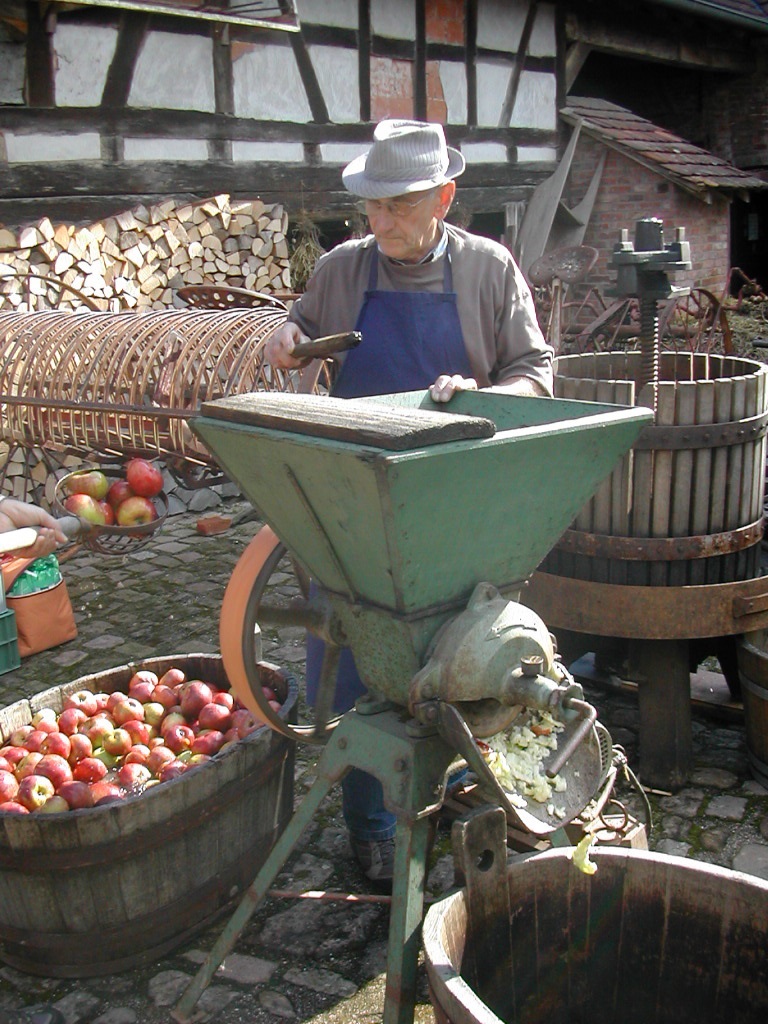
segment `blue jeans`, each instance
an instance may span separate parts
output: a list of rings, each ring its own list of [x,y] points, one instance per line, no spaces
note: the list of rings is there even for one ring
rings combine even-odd
[[[384,807],[383,786],[375,777],[360,769],[352,768],[342,780],[342,811],[349,832],[357,841],[383,840],[394,837],[396,827],[396,817]],[[334,702],[334,710],[338,715],[354,708],[355,701],[367,691],[357,671],[351,649],[346,648],[341,651]],[[309,704],[314,706],[326,644],[316,636],[308,633],[306,637],[306,664],[307,698]]]

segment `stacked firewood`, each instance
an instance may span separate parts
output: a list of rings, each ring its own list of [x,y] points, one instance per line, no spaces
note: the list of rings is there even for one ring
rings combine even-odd
[[[172,199],[148,206],[142,205],[83,227],[52,223],[47,217],[17,230],[0,227],[0,306],[24,311],[49,308],[74,309],[84,305],[96,310],[111,311],[164,309],[174,304],[174,291],[183,285],[212,284],[272,293],[290,291],[291,285],[287,237],[288,217],[281,205],[265,205],[261,200],[233,201],[224,193],[196,203],[181,203]]]

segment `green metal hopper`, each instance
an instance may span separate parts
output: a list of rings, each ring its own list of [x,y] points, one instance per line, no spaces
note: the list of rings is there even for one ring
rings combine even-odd
[[[205,404],[192,427],[295,556],[327,590],[404,616],[435,607],[465,603],[478,580],[490,581],[501,589],[522,582],[531,574],[652,416],[650,410],[554,399],[516,398],[498,391],[464,392],[455,396],[448,406],[434,404],[424,391],[367,399],[343,400],[273,393],[242,395]]]

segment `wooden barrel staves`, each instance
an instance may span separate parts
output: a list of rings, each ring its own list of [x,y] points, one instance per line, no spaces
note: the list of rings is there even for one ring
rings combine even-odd
[[[0,958],[20,970],[51,977],[85,977],[109,974],[151,963],[191,938],[229,908],[250,884],[293,813],[294,742],[264,727],[179,777],[113,804],[55,814],[0,814]],[[152,659],[90,675],[0,710],[0,735],[6,737],[44,706],[60,712],[66,694],[85,688],[95,691],[124,690],[133,672],[142,667],[161,674],[173,665],[222,689],[228,686],[220,656],[191,654]],[[297,690],[295,681],[275,666],[259,663],[264,683],[272,686],[283,702],[282,714],[295,721]]]
[[[763,786],[768,787],[768,631],[760,630],[741,636],[737,643],[737,656],[744,711],[744,720],[748,757],[752,774]]]
[[[507,866],[508,904],[512,915],[497,924],[503,931],[504,954],[485,948],[484,953],[492,968],[484,984],[475,986],[465,966],[476,958],[475,942],[484,938],[477,929],[468,887],[454,892],[428,910],[422,931],[430,994],[439,1024],[514,1024],[525,1022],[612,1024],[751,1024],[768,1019],[768,882],[746,874],[662,854],[600,846],[591,856],[598,870],[587,875],[572,864],[569,850],[554,849],[514,861]]]
[[[661,353],[656,422],[647,429],[586,506],[541,566],[543,572],[593,582],[639,586],[681,586],[726,583],[759,577],[763,520],[768,398],[768,365],[752,360],[701,353]],[[555,387],[557,397],[625,405],[652,404],[650,386],[638,393],[641,365],[640,352],[605,352],[558,358]]]

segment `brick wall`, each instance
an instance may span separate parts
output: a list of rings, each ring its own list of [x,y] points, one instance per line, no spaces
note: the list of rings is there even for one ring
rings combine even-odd
[[[608,148],[600,187],[583,243],[599,249],[600,257],[589,277],[602,288],[615,284],[616,275],[611,263],[612,252],[623,228],[628,228],[630,240],[634,240],[635,223],[640,219],[652,217],[663,220],[665,245],[675,240],[675,228],[683,227],[691,249],[692,271],[670,274],[673,285],[706,288],[719,296],[725,286],[729,270],[730,222],[728,203],[715,195],[710,204],[689,194],[664,177]],[[602,145],[581,135],[563,198],[569,208],[582,199],[603,149]]]

